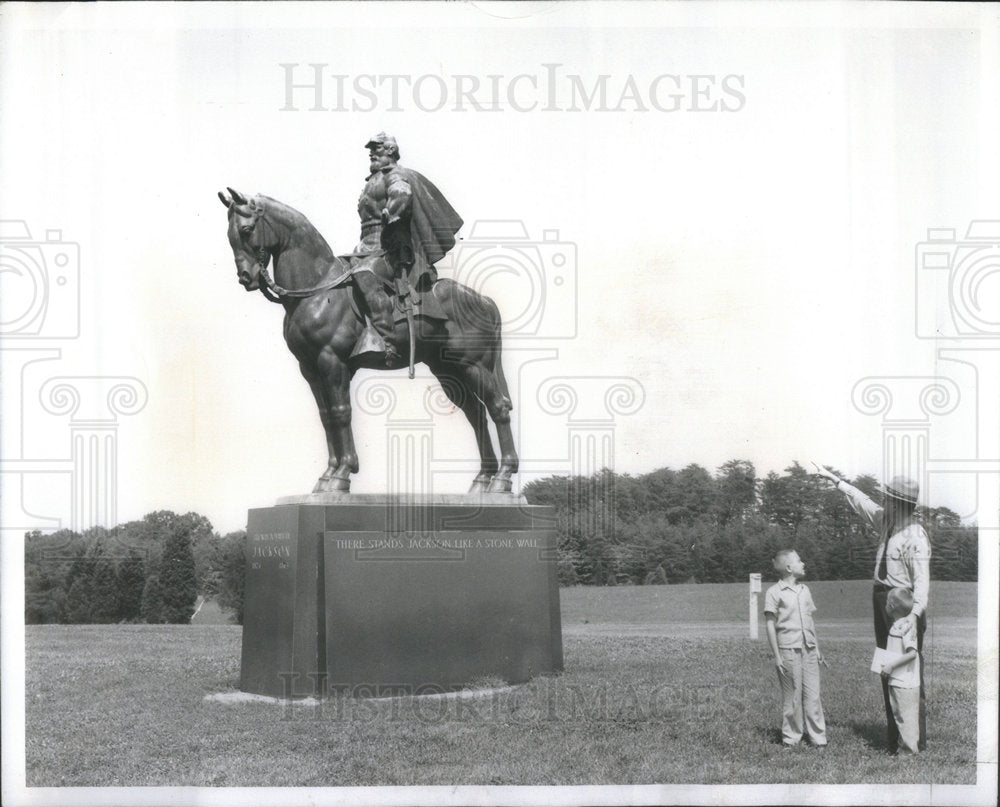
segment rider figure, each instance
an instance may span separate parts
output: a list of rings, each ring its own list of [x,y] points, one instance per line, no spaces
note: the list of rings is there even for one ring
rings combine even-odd
[[[367,303],[373,324],[386,344],[385,364],[394,367],[400,359],[396,344],[392,301],[386,291],[385,284],[390,277],[397,288],[401,278],[407,279],[401,291],[426,292],[437,279],[434,265],[455,245],[455,235],[464,222],[434,185],[419,173],[399,165],[399,149],[393,137],[381,131],[365,144],[370,156],[370,173],[357,204],[361,224],[361,241],[354,252],[353,276]]]

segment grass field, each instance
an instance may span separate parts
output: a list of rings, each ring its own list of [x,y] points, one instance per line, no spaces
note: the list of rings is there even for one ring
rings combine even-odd
[[[123,786],[156,785],[259,786],[414,785],[553,785],[687,783],[976,783],[976,584],[937,583],[932,586],[933,611],[927,635],[928,752],[915,759],[892,758],[885,753],[881,695],[876,676],[867,670],[872,653],[869,582],[810,582],[818,608],[817,627],[830,668],[823,671],[823,695],[830,745],[825,752],[780,747],[777,681],[764,639],[747,639],[746,584],[563,589],[565,673],[474,699],[396,699],[376,702],[334,698],[318,706],[206,702],[204,696],[237,688],[241,628],[223,624],[211,608],[201,616],[208,623],[185,626],[30,626],[26,642],[26,761],[28,786]]]

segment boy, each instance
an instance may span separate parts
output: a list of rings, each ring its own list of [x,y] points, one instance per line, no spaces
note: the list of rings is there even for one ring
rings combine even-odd
[[[919,733],[920,675],[916,628],[911,621],[904,619],[911,612],[913,605],[913,595],[908,589],[896,587],[890,590],[886,598],[886,610],[893,623],[889,631],[886,647],[886,652],[879,671],[883,681],[887,681],[892,712],[899,733],[898,752],[905,754],[918,753]]]
[[[813,746],[823,749],[826,745],[825,721],[820,698],[819,664],[823,661],[818,646],[812,615],[815,609],[808,587],[798,581],[805,573],[805,565],[794,550],[786,549],[778,552],[773,560],[775,570],[780,576],[780,580],[766,591],[764,612],[767,623],[768,641],[774,656],[783,698],[782,742],[787,747],[797,745],[805,732]]]

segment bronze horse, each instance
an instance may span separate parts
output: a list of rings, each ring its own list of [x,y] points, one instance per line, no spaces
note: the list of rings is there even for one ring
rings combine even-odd
[[[248,199],[229,187],[230,198],[220,192],[219,197],[228,210],[228,236],[234,255],[239,283],[248,291],[261,290],[268,298],[285,306],[283,335],[313,393],[327,438],[329,461],[313,492],[350,491],[350,475],[358,471],[359,463],[351,426],[350,381],[363,361],[353,354],[366,328],[356,300],[348,262],[334,255],[324,238],[302,214],[287,205],[262,195]],[[475,434],[482,465],[469,492],[509,492],[519,464],[510,424],[511,401],[501,364],[501,318],[495,302],[456,282],[440,278],[431,290],[447,318],[415,317],[413,357],[430,369],[451,401],[466,415]],[[496,426],[501,453],[499,463],[488,431],[487,412]],[[405,321],[396,324],[396,344],[408,346],[409,334]],[[274,281],[266,270],[269,263],[273,265]]]

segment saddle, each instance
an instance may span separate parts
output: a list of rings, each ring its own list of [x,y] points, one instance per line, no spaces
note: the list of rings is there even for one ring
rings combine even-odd
[[[430,287],[424,290],[409,290],[409,296],[413,306],[413,316],[445,321],[449,319],[437,296],[433,291],[434,286]],[[405,298],[395,290],[391,290],[390,297],[393,301],[394,321],[399,322],[406,319]]]
[[[449,317],[435,293],[433,285],[423,289],[409,288],[406,294],[402,293],[399,287],[380,275],[378,275],[393,306],[393,322],[397,325],[407,321],[407,303],[412,304],[412,314],[415,321],[422,319],[447,321]],[[375,327],[365,304],[361,291],[356,284],[351,283],[352,293],[350,298],[352,308],[357,316],[364,321],[364,330],[351,353],[351,359],[356,361],[367,354],[381,357],[385,349],[385,343]]]
[[[433,292],[433,284],[424,288],[409,287],[408,295],[413,307],[413,317],[423,317],[447,321],[449,317]],[[365,319],[367,325],[371,328],[370,319],[364,309],[359,289],[351,282],[355,262],[359,258],[371,256],[368,254],[351,253],[339,256],[351,269],[339,278],[336,285],[346,285],[350,283],[353,287],[352,306],[357,314]],[[378,271],[373,272],[380,281],[393,304],[394,322],[399,322],[406,319],[406,310],[405,297],[395,280]]]

